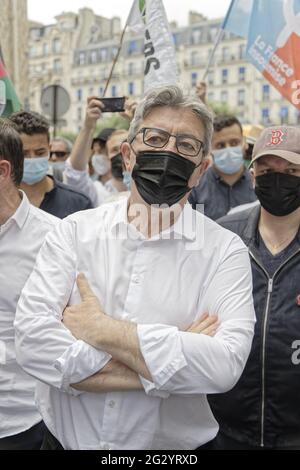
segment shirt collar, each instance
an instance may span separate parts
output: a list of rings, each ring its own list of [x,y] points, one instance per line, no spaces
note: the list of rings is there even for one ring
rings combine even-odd
[[[185,239],[193,241],[196,237],[195,228],[195,212],[189,203],[186,203],[180,215],[174,225],[167,229],[151,239],[152,240],[160,239],[163,235],[165,237],[169,233],[173,233],[179,236],[179,239],[185,238]],[[111,226],[112,231],[118,226],[122,225],[129,226],[128,219],[128,212],[129,198],[124,197],[122,201],[116,207],[116,211],[113,218]]]
[[[22,199],[21,203],[16,211],[10,219],[10,220],[14,220],[19,228],[22,229],[27,219],[30,208],[30,204],[28,199],[26,195],[23,191],[19,190],[20,195]]]

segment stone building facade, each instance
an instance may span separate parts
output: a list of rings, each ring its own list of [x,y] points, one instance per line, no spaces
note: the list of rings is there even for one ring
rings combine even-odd
[[[29,32],[27,15],[27,0],[1,0],[0,25],[0,43],[7,70],[14,84],[17,93],[21,102],[25,104],[28,97],[28,37]]]

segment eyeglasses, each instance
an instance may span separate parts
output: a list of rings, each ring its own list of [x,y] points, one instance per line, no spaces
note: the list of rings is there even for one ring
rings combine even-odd
[[[188,135],[184,134],[173,135],[164,130],[155,128],[142,128],[137,134],[143,134],[143,141],[145,145],[155,148],[162,149],[168,144],[170,137],[176,137],[176,146],[178,153],[185,156],[196,157],[200,152],[203,147],[203,142],[195,138]]]
[[[68,154],[68,152],[58,151],[54,151],[50,152],[50,158],[55,155],[58,158],[63,158],[67,156]]]

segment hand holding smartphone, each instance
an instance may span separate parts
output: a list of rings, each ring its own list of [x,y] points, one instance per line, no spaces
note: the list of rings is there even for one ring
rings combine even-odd
[[[113,97],[111,98],[97,98],[98,100],[102,102],[104,106],[101,110],[102,113],[111,112],[111,113],[118,112],[124,112],[125,110],[125,97]]]

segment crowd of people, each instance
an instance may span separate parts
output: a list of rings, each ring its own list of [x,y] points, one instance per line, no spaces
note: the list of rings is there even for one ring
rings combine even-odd
[[[297,403],[300,390],[300,357],[295,346],[300,340],[300,127],[276,126],[264,129],[254,124],[245,128],[234,115],[214,115],[205,102],[205,89],[198,87],[198,96],[173,85],[153,89],[138,103],[128,103],[125,116],[130,122],[129,130],[106,128],[97,134],[96,127],[102,119],[102,102],[92,97],[88,99],[84,124],[74,144],[62,136],[51,140],[48,121],[38,113],[21,111],[0,122],[0,450],[146,450],[300,449],[300,411]]]

